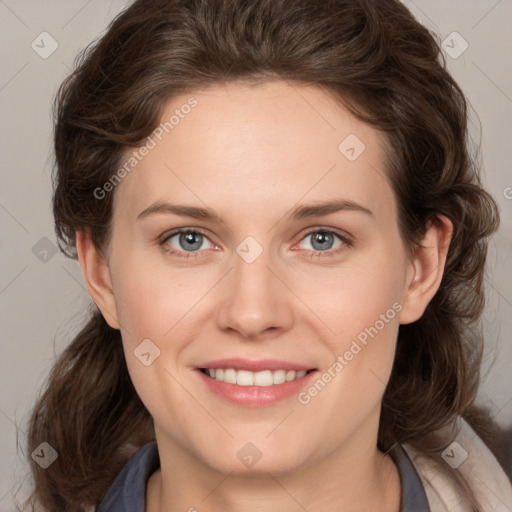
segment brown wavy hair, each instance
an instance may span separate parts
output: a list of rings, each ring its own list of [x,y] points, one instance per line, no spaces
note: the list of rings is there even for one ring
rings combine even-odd
[[[436,36],[423,27],[398,0],[137,0],[115,18],[104,35],[79,54],[74,71],[61,86],[55,100],[55,158],[53,209],[58,246],[67,256],[76,259],[75,231],[86,228],[100,251],[107,255],[111,231],[113,192],[99,201],[93,192],[111,178],[129,148],[138,146],[157,127],[164,103],[174,95],[219,83],[239,80],[254,84],[275,79],[321,87],[346,106],[357,118],[381,131],[387,140],[387,174],[397,199],[400,234],[410,254],[420,243],[428,225],[439,213],[451,219],[454,229],[441,286],[419,321],[399,327],[395,362],[383,400],[377,446],[385,452],[397,443],[407,442],[434,457],[444,448],[434,432],[462,414],[490,444],[491,419],[473,405],[480,378],[483,338],[478,322],[484,306],[483,280],[488,238],[499,226],[497,203],[482,187],[475,158],[471,154],[467,125],[467,104],[461,89],[449,74]],[[85,326],[59,357],[31,414],[27,446],[29,452],[45,440],[59,453],[59,460],[44,471],[29,457],[35,487],[28,501],[52,512],[83,511],[98,504],[132,453],[154,437],[152,418],[137,395],[128,374],[119,331],[109,327],[95,305]],[[465,489],[476,510],[481,510],[469,488]]]

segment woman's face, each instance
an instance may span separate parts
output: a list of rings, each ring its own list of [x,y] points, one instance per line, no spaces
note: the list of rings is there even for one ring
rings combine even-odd
[[[392,366],[399,323],[408,323],[407,291],[414,273],[399,236],[395,198],[385,176],[384,137],[358,120],[321,89],[275,81],[260,85],[225,84],[174,97],[166,105],[159,128],[133,158],[137,161],[116,187],[109,265],[115,306],[106,319],[121,331],[128,368],[135,388],[154,420],[159,449],[221,472],[271,471],[275,474],[310,465],[344,450],[356,454],[368,449],[368,439],[375,441],[382,398]],[[200,368],[222,369],[227,382],[211,379]],[[191,231],[188,235],[174,233],[179,229]],[[305,376],[291,371],[310,370]]]

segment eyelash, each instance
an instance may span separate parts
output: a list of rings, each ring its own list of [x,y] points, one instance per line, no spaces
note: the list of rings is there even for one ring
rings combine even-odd
[[[309,231],[300,239],[300,242],[312,234],[319,233],[333,234],[343,242],[343,245],[335,249],[327,251],[313,251],[311,258],[316,257],[332,257],[336,256],[347,249],[351,248],[353,244],[352,240],[331,229],[323,228],[316,228]],[[197,251],[189,252],[170,249],[167,243],[170,239],[176,235],[189,233],[200,234],[208,238],[208,234],[200,229],[190,228],[181,228],[164,235],[159,242],[164,251],[171,255],[187,259],[197,257],[195,254],[203,251]],[[182,253],[184,252],[188,254],[185,257]]]

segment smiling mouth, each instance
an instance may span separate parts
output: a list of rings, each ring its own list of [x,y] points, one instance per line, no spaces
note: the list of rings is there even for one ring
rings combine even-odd
[[[215,380],[231,384],[236,384],[240,386],[256,386],[267,387],[282,384],[303,378],[308,373],[315,371],[315,369],[297,371],[280,369],[276,370],[266,370],[255,372],[244,370],[237,370],[233,368],[218,369],[204,368],[198,369],[206,375]]]

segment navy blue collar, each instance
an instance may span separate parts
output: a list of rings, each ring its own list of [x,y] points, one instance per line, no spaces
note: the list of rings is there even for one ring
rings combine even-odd
[[[98,507],[96,512],[145,512],[145,495],[148,478],[161,466],[156,442],[152,441],[143,446],[131,457],[126,465],[119,474]],[[396,445],[389,453],[397,465],[402,485],[401,512],[430,512],[428,502],[420,479],[410,459],[402,446]]]

